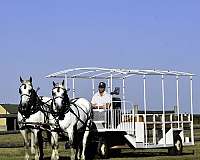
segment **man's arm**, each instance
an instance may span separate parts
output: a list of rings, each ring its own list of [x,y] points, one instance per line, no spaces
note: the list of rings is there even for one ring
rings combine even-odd
[[[107,105],[109,106],[109,104],[102,105],[92,104],[93,109],[107,109],[108,108]]]
[[[92,107],[96,109],[97,108],[97,104],[95,103],[94,105],[92,102]]]

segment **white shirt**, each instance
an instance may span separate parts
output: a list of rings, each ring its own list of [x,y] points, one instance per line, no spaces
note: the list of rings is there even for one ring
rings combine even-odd
[[[111,98],[110,94],[108,94],[105,90],[102,96],[101,96],[99,92],[95,93],[92,99],[91,103],[95,105],[96,106],[105,106],[107,103],[111,103]]]

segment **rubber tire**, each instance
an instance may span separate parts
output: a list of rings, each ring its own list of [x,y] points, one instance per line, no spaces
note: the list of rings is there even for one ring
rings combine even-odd
[[[182,154],[183,146],[181,137],[178,135],[174,138],[174,147],[172,147],[168,149],[168,153],[171,155],[181,155]]]
[[[104,159],[108,159],[110,154],[110,150],[109,145],[105,138],[101,137],[99,140],[98,149],[98,154],[100,157],[100,158]]]

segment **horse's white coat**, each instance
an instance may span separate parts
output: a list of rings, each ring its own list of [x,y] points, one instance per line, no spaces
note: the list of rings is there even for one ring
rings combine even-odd
[[[32,141],[34,147],[35,153],[35,160],[39,160],[40,154],[38,143],[38,135],[39,129],[29,129],[26,127],[20,131],[24,140],[25,146],[25,160],[27,160],[29,159],[29,155],[28,151],[29,145],[28,134],[31,130],[31,133],[33,133],[33,143]],[[33,89],[32,86],[32,81],[31,77],[30,80],[22,80],[20,77],[20,80],[22,84],[20,88],[21,101],[21,105],[26,106],[28,103],[29,102],[31,93],[30,90]],[[19,111],[18,114],[18,118],[19,126],[20,128],[24,125],[20,122],[26,123],[28,124],[26,125],[32,125],[30,124],[27,123],[31,123],[45,123],[45,120],[44,113],[43,113],[40,111],[37,112],[31,115],[27,118],[23,118],[23,116]],[[46,97],[42,97],[42,100],[45,104],[46,102],[50,103],[50,98]],[[32,124],[33,126],[35,124]]]
[[[71,159],[79,158],[80,159],[85,159],[85,154],[86,144],[89,133],[89,127],[91,123],[91,114],[92,110],[91,109],[91,105],[89,101],[83,98],[80,98],[74,101],[75,105],[73,104],[70,105],[71,111],[68,111],[65,115],[64,119],[63,120],[59,120],[59,125],[62,131],[68,135],[71,151]],[[59,91],[54,88],[53,91],[54,92],[53,97],[53,108],[56,112],[56,107],[63,107],[59,105],[61,105],[63,100],[62,96],[63,90],[62,92],[63,88],[65,90],[63,82],[62,84],[57,84],[57,86],[54,82],[54,87],[60,88]],[[80,129],[85,126],[83,133],[82,146],[82,153],[80,149],[81,148],[76,148],[76,153],[73,148],[72,145],[74,138],[75,131]],[[57,141],[58,143],[57,137],[58,137],[56,132],[52,132],[52,144],[53,142],[55,147],[52,147],[55,149],[52,153],[53,160],[57,160],[56,155],[58,159],[57,151],[58,147]],[[57,123],[51,114],[49,122],[53,124]],[[56,126],[51,126],[51,129],[54,130]]]

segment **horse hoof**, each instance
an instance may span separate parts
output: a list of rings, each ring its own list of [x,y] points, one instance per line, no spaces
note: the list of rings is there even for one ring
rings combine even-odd
[[[35,156],[35,160],[40,160],[38,156]]]
[[[29,160],[29,155],[26,155],[24,158],[24,160]]]
[[[51,156],[51,160],[59,160],[59,156],[57,156],[53,158]]]

